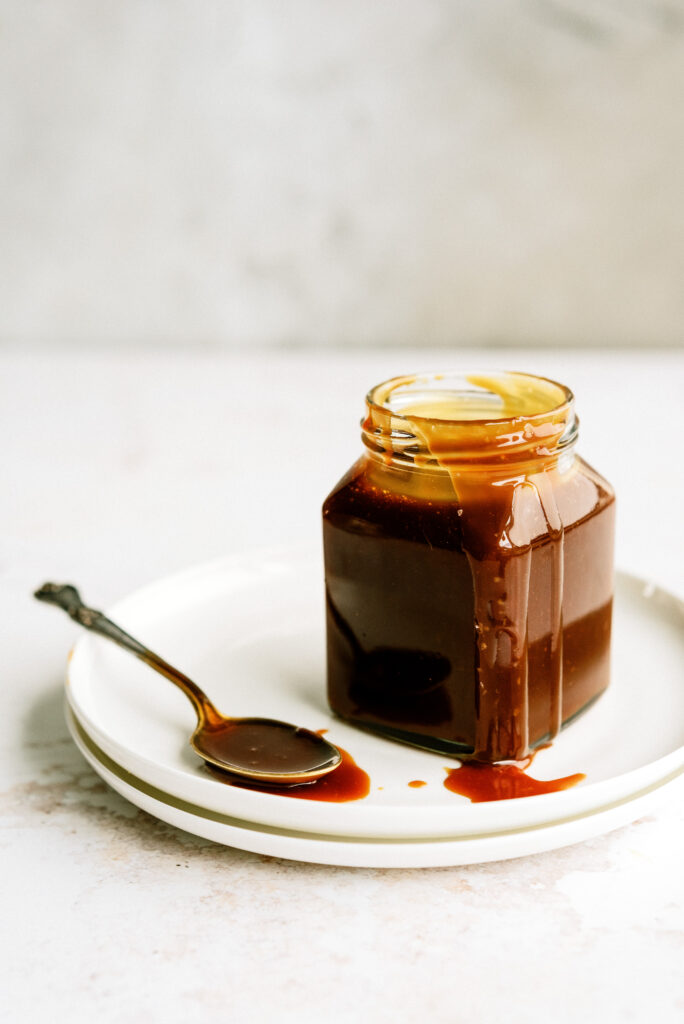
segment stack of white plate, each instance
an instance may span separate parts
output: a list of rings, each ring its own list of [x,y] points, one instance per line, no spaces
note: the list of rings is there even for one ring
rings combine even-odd
[[[595,705],[537,757],[529,774],[544,780],[584,772],[587,780],[571,790],[526,798],[475,804],[444,789],[449,759],[384,740],[349,727],[332,716],[326,706],[322,569],[319,557],[309,549],[257,553],[205,565],[146,587],[108,611],[117,623],[196,680],[225,714],[275,717],[316,730],[327,729],[329,740],[347,749],[370,777],[370,794],[359,802],[333,803],[288,798],[224,784],[213,778],[187,743],[195,725],[194,712],[181,692],[141,663],[103,639],[84,634],[71,656],[67,684],[67,718],[74,740],[97,773],[128,800],[167,823],[219,843],[262,854],[325,864],[376,867],[448,866],[517,857],[575,843],[635,820],[672,792],[671,783],[684,773],[684,605],[657,587],[621,573],[617,576],[611,688]],[[426,783],[418,789],[407,784],[415,779]]]

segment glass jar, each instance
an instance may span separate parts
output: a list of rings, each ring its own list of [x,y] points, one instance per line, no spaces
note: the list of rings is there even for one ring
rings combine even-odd
[[[613,577],[614,494],[609,484],[575,453],[578,425],[571,390],[556,382],[516,372],[401,376],[371,389],[361,430],[366,451],[328,496],[323,507],[326,588],[328,697],[332,711],[351,722],[427,748],[491,762],[522,759],[583,710],[608,686]]]

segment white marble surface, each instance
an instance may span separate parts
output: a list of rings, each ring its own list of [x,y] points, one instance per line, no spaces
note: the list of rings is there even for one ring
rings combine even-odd
[[[555,1024],[680,1021],[683,1013],[682,942],[684,923],[682,786],[656,813],[610,835],[560,851],[498,864],[433,870],[351,870],[290,863],[222,848],[162,825],[110,792],[88,768],[68,738],[61,713],[61,676],[75,629],[65,617],[32,601],[29,593],[46,578],[74,579],[93,602],[104,606],[144,582],[188,564],[262,543],[296,542],[318,536],[320,500],[358,451],[357,425],[366,386],[394,373],[445,365],[429,352],[261,357],[181,353],[101,354],[0,356],[0,423],[4,444],[0,542],[0,611],[4,679],[0,739],[0,855],[2,859],[0,997],[7,1022],[62,1021],[244,1022],[475,1021],[480,1024],[550,1020]],[[575,387],[582,421],[582,452],[615,483],[619,496],[618,563],[684,593],[681,529],[682,485],[675,432],[684,374],[682,355],[454,353],[449,365],[506,365],[555,375]]]
[[[595,344],[681,343],[684,318],[684,138],[680,97],[684,92],[684,0],[372,0],[202,0],[126,0],[105,4],[82,0],[3,0],[0,37],[0,340],[32,343],[241,345],[474,343]]]

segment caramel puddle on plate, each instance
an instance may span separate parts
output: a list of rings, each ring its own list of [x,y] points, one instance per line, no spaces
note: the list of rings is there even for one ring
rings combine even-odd
[[[462,763],[458,768],[446,768],[447,777],[444,781],[445,788],[476,803],[519,798],[561,791],[571,788],[586,778],[585,773],[578,773],[561,778],[550,780],[539,780],[527,775],[526,771],[534,759],[534,754],[523,761],[488,764],[474,761]]]

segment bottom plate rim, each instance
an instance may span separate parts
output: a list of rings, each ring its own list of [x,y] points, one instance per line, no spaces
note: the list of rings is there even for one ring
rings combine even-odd
[[[369,849],[433,849],[456,845],[464,847],[483,842],[509,842],[517,837],[531,837],[535,835],[548,835],[553,831],[593,821],[597,823],[607,815],[630,808],[629,812],[617,824],[606,829],[601,828],[598,834],[636,819],[640,811],[631,816],[631,809],[663,790],[684,775],[683,764],[658,781],[629,796],[569,817],[516,828],[476,833],[466,833],[426,837],[377,836],[319,833],[284,828],[239,818],[201,807],[151,785],[138,778],[99,748],[66,700],[64,710],[66,722],[75,744],[97,772],[111,785],[108,775],[117,778],[127,789],[140,794],[160,805],[165,805],[192,819],[203,820],[251,834],[297,841],[303,843],[315,843],[346,847],[363,847]],[[513,852],[510,856],[521,855]]]

